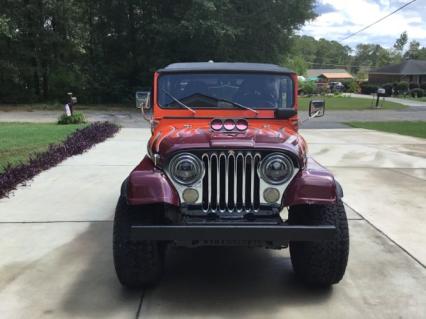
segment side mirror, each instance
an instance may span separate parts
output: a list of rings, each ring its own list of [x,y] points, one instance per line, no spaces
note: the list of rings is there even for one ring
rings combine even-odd
[[[324,116],[325,112],[325,101],[323,100],[311,100],[309,104],[309,118],[313,118],[320,117]]]
[[[149,100],[150,92],[148,91],[137,91],[135,95],[136,104],[136,108],[142,109],[141,108],[146,106],[146,101]]]
[[[152,93],[148,92],[147,93],[145,100],[141,106],[141,111],[143,116],[146,121],[151,122],[152,118],[151,101],[151,94]]]

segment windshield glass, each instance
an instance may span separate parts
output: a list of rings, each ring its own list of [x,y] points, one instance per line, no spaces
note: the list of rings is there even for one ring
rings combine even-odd
[[[165,74],[160,76],[158,86],[158,101],[160,106],[164,108],[181,108],[179,101],[192,108],[239,108],[246,107],[256,109],[290,108],[293,107],[293,83],[290,76],[284,75],[267,74],[231,73],[220,74],[216,73],[198,73],[194,74],[186,73],[179,73],[177,74]]]

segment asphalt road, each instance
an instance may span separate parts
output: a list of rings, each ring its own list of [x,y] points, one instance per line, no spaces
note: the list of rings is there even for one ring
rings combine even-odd
[[[426,228],[424,192],[426,188],[426,140],[359,129],[327,130],[306,130],[302,132],[309,142],[311,154],[334,172],[344,188],[350,228],[351,248],[348,269],[342,282],[330,289],[312,289],[301,284],[294,279],[287,250],[276,251],[259,249],[225,248],[176,249],[169,251],[165,276],[157,287],[141,291],[130,292],[121,288],[114,274],[111,246],[113,213],[121,182],[145,153],[149,129],[122,129],[118,135],[84,154],[70,158],[60,165],[42,173],[26,186],[22,186],[9,198],[0,200],[0,315],[2,319],[17,318],[309,318],[425,318],[426,310]]]

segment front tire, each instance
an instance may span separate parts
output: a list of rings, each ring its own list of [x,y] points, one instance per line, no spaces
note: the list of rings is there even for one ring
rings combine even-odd
[[[152,211],[146,212],[141,209],[136,210],[132,207],[128,205],[123,197],[120,198],[117,204],[114,222],[113,239],[113,250],[114,264],[117,276],[122,285],[129,288],[140,288],[153,285],[159,281],[163,272],[165,248],[161,243],[154,241],[144,241],[136,242],[130,240],[130,231],[132,222],[137,221],[138,224],[142,224],[149,225],[153,223],[154,217]]]
[[[289,214],[289,224],[294,225],[307,225],[311,226],[320,225],[334,225],[337,231],[335,239],[330,241],[296,242],[290,242],[290,254],[293,268],[297,276],[303,281],[309,284],[328,286],[337,283],[342,279],[346,269],[349,251],[349,237],[348,224],[345,209],[342,201],[338,199],[335,204],[329,205],[299,205],[290,207]]]

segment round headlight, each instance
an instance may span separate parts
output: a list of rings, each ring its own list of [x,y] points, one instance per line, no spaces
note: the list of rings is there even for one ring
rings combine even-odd
[[[290,158],[286,155],[280,154],[275,153],[268,156],[263,160],[260,166],[260,174],[263,179],[268,183],[274,185],[278,185],[283,184],[289,180],[293,174],[294,168],[293,164]]]
[[[193,184],[198,181],[202,178],[203,170],[203,166],[202,162],[198,158],[191,154],[179,154],[173,158],[170,162],[169,166],[170,174],[173,180],[180,184],[187,185]]]

